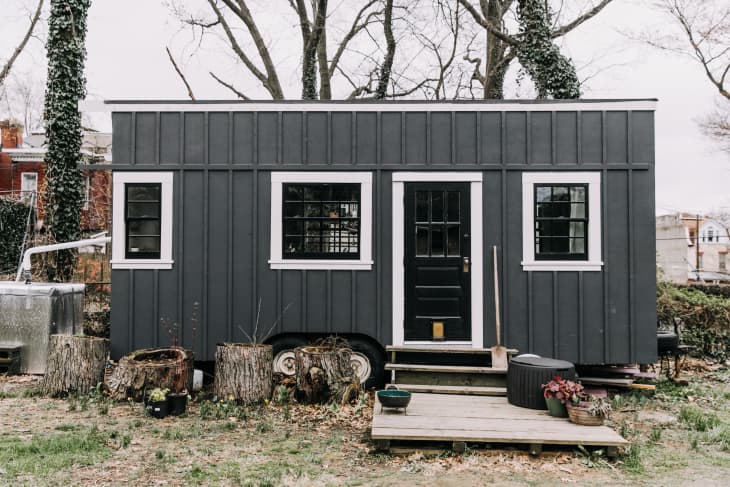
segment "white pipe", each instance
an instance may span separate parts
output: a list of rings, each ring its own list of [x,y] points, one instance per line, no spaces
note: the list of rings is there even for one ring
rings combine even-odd
[[[83,247],[94,245],[102,245],[111,242],[111,237],[107,236],[62,243],[35,247],[27,249],[24,254],[21,266],[19,268],[16,275],[16,282],[20,282],[24,272],[30,273],[31,267],[31,256],[35,254],[43,253],[60,250]]]

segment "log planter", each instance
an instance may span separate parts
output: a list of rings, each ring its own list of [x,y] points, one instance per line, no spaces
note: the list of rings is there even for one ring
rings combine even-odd
[[[217,345],[215,357],[215,367],[214,394],[219,398],[232,399],[244,403],[255,403],[270,399],[272,392],[272,386],[273,350],[271,345],[242,343],[222,343]]]
[[[95,337],[67,335],[51,335],[49,339],[47,369],[41,385],[42,394],[54,397],[60,397],[75,393],[86,394],[103,381],[105,364],[109,354],[109,340]]]
[[[167,389],[174,391],[192,390],[193,365],[194,355],[192,351],[176,347],[169,348],[158,348],[137,350],[120,359],[117,365],[106,380],[106,387],[112,399],[119,400],[130,398],[136,401],[141,401],[144,397],[145,392],[157,388]]]
[[[340,403],[347,402],[359,392],[359,383],[352,367],[351,356],[351,350],[347,348],[320,346],[309,346],[295,348],[295,358],[296,382],[301,400],[306,403],[328,403],[333,402]]]

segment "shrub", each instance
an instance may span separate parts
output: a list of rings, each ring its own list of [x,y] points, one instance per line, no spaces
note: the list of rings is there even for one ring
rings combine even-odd
[[[8,198],[0,197],[0,270],[5,271],[11,271],[16,269],[18,264],[29,210],[29,207],[17,201]]]
[[[695,346],[697,354],[718,360],[725,361],[730,355],[730,298],[717,294],[706,294],[699,286],[691,286],[679,287],[666,282],[658,282],[657,287],[657,318],[660,323],[672,327],[676,323],[679,327],[682,340],[685,344]]]

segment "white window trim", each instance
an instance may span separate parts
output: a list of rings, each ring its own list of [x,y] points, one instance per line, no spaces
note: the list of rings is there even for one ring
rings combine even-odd
[[[600,271],[603,267],[601,244],[601,174],[598,170],[589,172],[525,172],[522,176],[523,257],[522,266],[524,271]],[[557,260],[535,260],[534,221],[534,184],[588,184],[588,259],[583,261]]]
[[[394,172],[392,176],[392,334],[392,342],[394,346],[409,345],[418,345],[424,343],[420,341],[405,341],[404,336],[405,312],[405,263],[404,259],[405,245],[405,205],[404,194],[406,182],[470,182],[470,205],[471,219],[470,223],[471,249],[471,341],[442,342],[441,345],[449,345],[460,346],[469,345],[473,348],[482,348],[484,343],[483,330],[483,295],[484,288],[483,269],[482,190],[482,172]]]
[[[25,204],[30,204],[31,200],[35,197],[37,197],[38,181],[38,173],[33,171],[27,172],[21,172],[21,179],[20,196],[21,200],[25,202]],[[32,180],[33,184],[31,188],[27,187],[27,182]]]
[[[372,254],[372,172],[292,172],[276,171],[271,173],[271,217],[270,260],[270,269],[311,270],[371,270],[373,265]],[[282,207],[283,183],[357,183],[361,184],[360,219],[360,259],[285,259],[282,255]]]
[[[112,255],[111,265],[113,269],[171,269],[174,262],[172,258],[173,191],[173,172],[156,172],[146,171],[144,172],[115,172],[113,176],[113,212]],[[124,256],[126,247],[125,240],[126,231],[125,212],[125,185],[129,183],[161,183],[161,228],[160,259],[129,259]]]

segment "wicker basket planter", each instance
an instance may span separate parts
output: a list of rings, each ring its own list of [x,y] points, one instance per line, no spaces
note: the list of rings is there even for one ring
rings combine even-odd
[[[566,404],[570,421],[576,424],[587,426],[601,426],[604,422],[604,417],[601,415],[592,415],[589,411],[591,403],[587,402],[582,402],[577,405]]]

